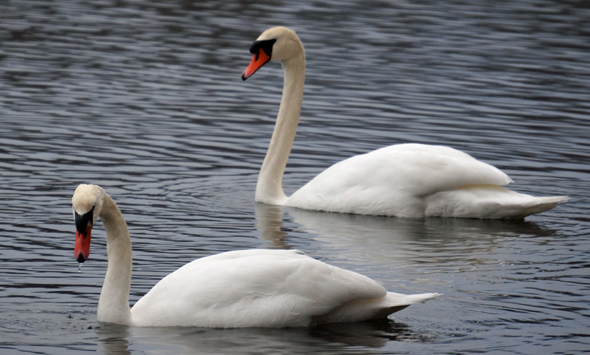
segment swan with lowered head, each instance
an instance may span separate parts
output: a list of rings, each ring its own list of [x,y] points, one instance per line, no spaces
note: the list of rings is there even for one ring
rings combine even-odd
[[[223,328],[244,327],[300,327],[326,323],[353,322],[381,318],[415,303],[422,302],[439,295],[435,293],[407,295],[388,292],[376,282],[360,274],[335,267],[313,259],[295,250],[248,250],[227,252],[198,259],[183,266],[161,280],[130,309],[129,298],[132,264],[131,240],[127,226],[114,200],[100,186],[83,184],[78,186],[72,198],[76,228],[75,259],[81,263],[88,259],[92,228],[100,216],[106,230],[108,266],[98,305],[97,317],[100,322],[139,326],[190,326]]]
[[[250,48],[253,58],[241,76],[244,81],[271,60],[281,61],[284,72],[284,87],[278,115],[268,150],[259,174],[255,196],[256,202],[331,212],[408,217],[448,217],[502,219],[521,219],[528,215],[548,210],[569,199],[565,196],[536,197],[511,191],[503,186],[513,182],[508,176],[495,167],[477,160],[465,153],[448,147],[418,144],[402,144],[390,146],[344,160],[328,168],[290,196],[286,196],[282,187],[282,178],[294,139],[302,103],[305,74],[305,55],[302,43],[294,31],[284,27],[274,27],[263,32]]]

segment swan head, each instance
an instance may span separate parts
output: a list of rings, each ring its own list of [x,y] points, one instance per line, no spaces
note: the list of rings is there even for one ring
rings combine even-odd
[[[272,60],[286,61],[292,58],[299,56],[304,55],[303,46],[296,33],[287,27],[279,26],[268,29],[259,36],[257,40],[251,44],[250,51],[253,55],[252,61],[242,74],[242,79],[245,80],[251,76],[265,64]]]
[[[76,236],[74,256],[77,261],[81,263],[88,259],[90,247],[91,231],[93,226],[101,211],[103,203],[104,190],[96,185],[81,184],[76,189],[72,198],[73,213],[76,227]]]

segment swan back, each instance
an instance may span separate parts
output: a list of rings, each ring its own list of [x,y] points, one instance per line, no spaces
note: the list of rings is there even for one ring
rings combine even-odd
[[[294,250],[244,250],[224,253],[196,260],[182,267],[162,280],[131,309],[135,325],[154,325],[159,326],[176,325],[214,327],[268,327],[309,326],[322,319],[320,315],[329,315],[324,320],[356,321],[373,317],[378,312],[374,307],[363,312],[350,311],[356,307],[344,305],[361,300],[380,300],[376,305],[383,309],[387,293],[385,289],[376,282],[362,275],[323,263]],[[344,317],[337,314],[349,315]]]
[[[287,201],[288,206],[319,210],[348,213],[410,217],[423,217],[425,213],[424,199],[435,193],[457,189],[465,185],[476,184],[505,185],[513,182],[508,176],[493,166],[477,160],[467,154],[448,147],[416,144],[400,144],[379,149],[366,154],[355,156],[335,164],[321,173],[293,194]]]

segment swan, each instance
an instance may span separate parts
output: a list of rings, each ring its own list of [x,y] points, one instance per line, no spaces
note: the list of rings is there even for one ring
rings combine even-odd
[[[294,139],[302,103],[305,74],[305,55],[302,43],[295,32],[285,27],[275,27],[264,31],[250,47],[253,58],[242,74],[242,79],[246,80],[265,64],[273,60],[281,61],[284,72],[284,87],[278,115],[270,143],[258,177],[255,195],[256,202],[314,210],[345,213],[407,217],[449,217],[495,219],[521,219],[528,215],[549,210],[557,204],[568,200],[568,196],[536,197],[511,191],[503,186],[513,182],[505,173],[462,152],[445,146],[414,144],[393,145],[347,159],[328,168],[290,196],[286,196],[282,187],[282,178]]]
[[[108,266],[98,304],[97,317],[100,322],[137,326],[190,326],[224,328],[251,327],[300,327],[328,323],[355,322],[385,317],[412,304],[436,297],[437,293],[406,295],[388,292],[375,281],[357,273],[332,266],[309,257],[296,250],[247,250],[227,252],[194,260],[173,272],[160,281],[130,309],[129,300],[132,266],[132,252],[130,236],[125,220],[113,199],[100,186],[84,184],[77,187],[72,198],[72,203],[76,229],[74,256],[78,262],[83,263],[89,258],[91,231],[98,218],[102,220],[107,236],[107,250]]]

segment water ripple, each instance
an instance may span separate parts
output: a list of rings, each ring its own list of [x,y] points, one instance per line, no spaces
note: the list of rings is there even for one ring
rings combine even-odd
[[[294,353],[431,353],[433,344],[439,353],[576,353],[589,349],[588,322],[588,213],[590,84],[588,8],[583,2],[533,1],[506,2],[324,1],[201,2],[140,0],[42,1],[0,3],[0,198],[0,261],[4,268],[0,292],[0,347],[7,352],[73,353],[90,352],[179,353],[209,352]],[[224,251],[247,248],[296,248],[322,260],[361,272],[400,292],[443,292],[444,297],[397,314],[394,322],[304,330],[265,330],[133,329],[97,325],[94,316],[106,265],[104,229],[97,227],[89,261],[79,273],[72,254],[74,229],[69,199],[78,183],[99,183],[115,198],[127,220],[133,237],[134,261],[130,301],[131,305],[163,276],[192,259]],[[411,142],[451,145],[504,170],[515,180],[514,189],[525,193],[572,196],[569,203],[523,222],[446,220],[440,219],[413,220],[317,213],[257,205],[253,201],[256,178],[271,135],[282,87],[280,65],[268,65],[252,79],[242,83],[239,75],[249,61],[248,47],[264,28],[279,24],[294,27],[303,40],[307,54],[307,79],[300,126],[284,180],[285,191],[292,192],[330,164],[347,157],[392,144]]]

